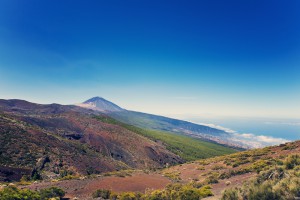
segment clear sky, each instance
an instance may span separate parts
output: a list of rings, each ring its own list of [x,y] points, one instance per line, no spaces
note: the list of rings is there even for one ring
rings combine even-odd
[[[204,1],[123,0],[97,0],[93,1],[59,0],[0,0],[0,98],[5,99],[18,98],[40,103],[53,103],[70,104],[80,102],[94,96],[101,96],[116,103],[124,108],[158,114],[168,115],[183,114],[197,115],[246,116],[291,118],[300,118],[300,0],[280,1],[251,0],[221,1],[208,0]]]

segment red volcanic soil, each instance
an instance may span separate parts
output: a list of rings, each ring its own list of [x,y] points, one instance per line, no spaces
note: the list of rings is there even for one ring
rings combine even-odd
[[[193,162],[175,166],[161,171],[164,173],[174,173],[179,174],[182,183],[187,183],[193,180],[204,181],[208,176],[210,172],[217,172],[221,173],[230,170],[236,170],[252,165],[255,161],[243,164],[235,168],[228,166],[224,164],[224,158],[232,156],[233,155],[229,155],[220,160],[217,156],[215,161],[214,158],[206,159],[206,160],[210,161],[209,164],[203,165],[199,164],[198,161]],[[219,182],[211,185],[214,196],[205,198],[205,199],[210,200],[220,199],[224,190],[229,188],[242,186],[244,182],[248,181],[252,178],[257,176],[257,172],[249,172],[244,174],[238,174],[229,178],[222,180],[223,179],[218,179]],[[272,147],[269,147],[269,151],[265,155],[261,155],[258,160],[267,160],[276,159],[280,158],[280,160],[284,160],[288,155],[295,154],[300,154],[300,141],[296,141],[294,142]],[[212,169],[216,166],[221,166],[225,169],[216,170]],[[203,169],[199,169],[199,165],[202,168]],[[227,181],[231,184],[226,184]],[[257,150],[255,150],[248,152],[253,152]]]
[[[181,178],[181,182],[186,183],[187,183],[194,179],[198,179],[200,181],[204,181],[204,179],[208,176],[204,174],[206,174],[211,171],[211,167],[215,166],[215,163],[207,164],[209,165],[204,166],[205,170],[198,170],[199,164],[195,163],[189,163],[181,165],[175,166],[171,168],[163,170],[164,172],[168,172],[170,173],[175,172],[180,173],[179,176]],[[253,173],[248,173],[231,177],[227,179],[221,180],[219,178],[219,182],[211,185],[214,196],[205,198],[205,199],[210,200],[215,200],[220,199],[224,190],[230,188],[237,186],[242,186],[244,182],[256,176],[258,174],[251,172]],[[230,185],[226,185],[226,181],[230,181]]]
[[[134,192],[144,192],[148,189],[162,189],[171,182],[170,178],[181,183],[187,183],[191,181],[202,182],[211,174],[217,172],[220,174],[229,170],[238,170],[253,164],[254,162],[258,161],[274,159],[284,160],[287,155],[300,153],[300,141],[296,141],[288,144],[245,152],[230,155],[221,157],[217,157],[204,160],[195,161],[190,163],[179,165],[164,169],[158,172],[148,174],[141,172],[136,172],[127,177],[105,176],[80,180],[71,180],[55,182],[42,182],[23,187],[34,189],[40,189],[52,186],[60,187],[66,191],[66,197],[71,198],[77,197],[79,199],[85,200],[92,199],[91,194],[98,189],[109,189],[115,192],[133,191]],[[219,178],[218,183],[211,185],[214,196],[206,198],[208,200],[220,199],[224,190],[236,186],[241,186],[246,181],[257,176],[255,171],[245,173],[237,174],[223,180]],[[225,164],[225,159],[232,159],[229,161],[234,162],[236,158],[241,158],[245,155],[251,156],[248,158],[256,158],[255,160],[235,167]],[[173,178],[178,176],[179,180]]]
[[[91,179],[92,178],[81,180],[69,180],[54,182],[45,182],[33,184],[28,186],[23,186],[30,189],[38,190],[46,187],[54,186],[59,187],[66,191],[66,197],[71,199],[75,197],[81,200],[85,200],[92,199],[92,193],[98,189],[108,189],[117,192],[133,191],[136,192],[144,192],[148,189],[163,189],[166,185],[170,183],[170,180],[164,177],[159,174],[154,174],[136,173],[131,176],[125,177],[99,177]]]

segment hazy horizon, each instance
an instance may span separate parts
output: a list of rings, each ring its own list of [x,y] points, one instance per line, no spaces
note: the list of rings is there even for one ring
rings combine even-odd
[[[300,139],[300,119],[265,117],[259,117],[227,116],[220,116],[209,114],[200,114],[196,115],[188,114],[176,114],[156,113],[139,110],[132,110],[133,111],[141,112],[182,120],[226,131],[227,132],[233,134],[234,138],[239,139],[245,141],[251,141],[264,146],[273,145],[279,144]],[[123,109],[130,110],[127,107],[121,106]],[[85,99],[84,101],[77,103],[81,103],[89,99]],[[38,103],[37,101],[32,103]],[[72,105],[77,105],[73,103]]]
[[[138,112],[141,112],[169,117],[181,119],[189,119],[196,118],[200,117],[200,118],[204,117],[207,119],[225,119],[229,118],[258,119],[265,120],[269,119],[280,120],[300,120],[300,115],[299,117],[281,116],[277,116],[271,115],[273,116],[263,115],[264,116],[256,115],[247,115],[243,112],[241,115],[229,113],[229,114],[209,112],[213,110],[207,110],[207,112],[203,112],[202,110],[197,110],[200,111],[195,113],[191,112],[186,112],[181,113],[177,111],[176,107],[174,107],[175,112],[165,112],[163,108],[166,106],[166,101],[172,98],[171,97],[160,100],[165,103],[163,103],[152,101],[153,102],[148,101],[147,107],[141,104],[139,105],[136,104],[135,99],[125,98],[117,98],[116,100],[112,100],[112,98],[108,98],[104,96],[100,95],[96,95],[85,98],[79,96],[77,101],[71,101],[73,100],[65,101],[52,100],[47,99],[44,101],[39,98],[37,94],[34,98],[26,98],[19,96],[21,95],[16,95],[9,98],[1,98],[4,99],[16,99],[28,101],[33,103],[42,104],[50,104],[55,103],[63,105],[75,105],[83,102],[91,98],[96,97],[100,97],[112,102],[125,109]],[[184,104],[182,107],[185,112],[187,109],[184,109]],[[170,107],[170,105],[167,106]]]

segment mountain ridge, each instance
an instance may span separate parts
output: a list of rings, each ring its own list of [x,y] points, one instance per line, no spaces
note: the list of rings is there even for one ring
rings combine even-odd
[[[46,179],[50,176],[60,176],[60,171],[66,171],[65,175],[72,174],[91,174],[133,168],[138,169],[159,168],[169,164],[182,163],[183,159],[170,151],[162,144],[157,143],[132,131],[115,124],[105,123],[93,117],[101,114],[99,113],[75,106],[54,104],[36,104],[20,100],[0,100],[0,168],[0,180],[6,180],[6,174],[15,174],[23,168],[40,171],[42,176]],[[44,160],[43,166],[38,166],[39,160]],[[2,177],[2,171],[8,170]]]
[[[166,131],[177,134],[181,134],[186,135],[190,137],[224,145],[235,148],[242,149],[249,149],[255,147],[249,142],[234,139],[232,133],[227,132],[223,130],[212,127],[194,123],[183,120],[175,119],[168,117],[161,116],[157,115],[134,111],[132,111],[121,108],[121,110],[115,111],[110,111],[106,110],[104,113],[122,122],[143,128],[157,130],[162,131]],[[102,108],[100,103],[98,105],[94,101],[98,101],[98,97],[94,97],[82,103],[77,105],[81,107],[87,108],[98,111],[103,112],[104,108]],[[105,99],[101,98],[102,101],[108,102],[112,104],[117,106],[117,105]],[[95,106],[90,106],[91,103]]]
[[[185,158],[191,160],[236,152],[236,150],[206,142],[184,138],[178,135],[174,135],[166,132],[152,132],[126,124],[111,120],[109,116],[101,112],[72,105],[46,104],[37,104],[21,100],[0,100],[0,180],[5,180],[10,178],[5,175],[14,174],[20,180],[20,172],[25,168],[33,173],[28,176],[38,172],[43,178],[56,177],[63,177],[69,175],[78,175],[94,174],[125,169],[155,169],[185,162]],[[153,137],[149,137],[149,133],[159,135],[163,134],[169,140],[157,140]],[[193,145],[189,144],[193,141]]]

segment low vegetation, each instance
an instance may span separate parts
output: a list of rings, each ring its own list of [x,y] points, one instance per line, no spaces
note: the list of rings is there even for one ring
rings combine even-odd
[[[39,127],[26,124],[13,115],[8,115],[4,117],[0,115],[0,170],[6,172],[0,174],[0,181],[19,181],[23,175],[27,175],[26,181],[31,181],[43,179],[43,171],[53,172],[58,177],[62,179],[69,179],[76,175],[76,173],[83,174],[95,174],[104,171],[98,163],[111,163],[118,168],[127,168],[126,165],[106,157],[102,153],[97,151],[93,148],[76,140],[72,140],[51,132],[46,131]],[[39,160],[45,160],[42,162]]]
[[[300,198],[300,156],[297,154],[293,155],[289,155],[285,160],[283,165],[279,166],[272,166],[265,170],[260,171],[257,177],[250,181],[245,183],[242,187],[237,188],[232,188],[224,191],[222,198],[222,200],[252,200],[259,199],[286,200],[290,200]]]
[[[123,127],[129,130],[145,137],[149,138],[154,141],[161,141],[165,146],[166,144],[167,149],[176,154],[187,161],[192,161],[194,160],[207,158],[216,156],[228,154],[236,152],[236,150],[220,145],[208,142],[203,141],[199,139],[195,139],[190,137],[167,132],[152,130],[148,130],[144,129],[134,126],[126,124],[109,117],[105,116],[95,116],[95,118],[101,121],[106,123],[115,124]]]
[[[60,198],[64,197],[65,193],[62,189],[56,187],[52,187],[40,190],[41,191],[34,191],[27,189],[18,189],[17,187],[13,186],[8,186],[0,190],[0,199],[3,200],[47,200],[52,198],[57,199],[62,199]]]
[[[109,199],[112,193],[110,190],[103,189],[99,189],[95,191],[92,195],[93,198],[100,198],[98,197],[105,199]]]
[[[168,178],[172,183],[167,186],[163,185],[164,189],[150,190],[151,186],[143,188],[147,190],[143,193],[135,192],[117,192],[122,190],[115,190],[99,189],[95,191],[90,190],[84,195],[98,199],[131,200],[178,200],[176,199],[197,200],[213,195],[212,188],[215,193],[216,199],[231,200],[290,200],[300,196],[300,166],[299,141],[290,144],[258,149],[227,155],[194,161],[154,172],[152,171],[146,171],[151,174],[154,173],[162,175],[161,180]],[[13,195],[28,196],[32,199],[42,199],[46,196],[59,196],[57,190],[45,190],[33,191],[22,189],[14,189]],[[103,173],[101,178],[105,179],[105,176],[112,176],[121,181],[118,177],[127,177],[126,179],[133,178],[147,172],[140,170],[121,170],[113,172]],[[72,178],[71,172],[65,171],[60,171],[60,175],[65,179]],[[72,193],[66,184],[62,187],[72,194]],[[76,182],[80,185],[80,180],[73,180]],[[25,184],[20,187],[27,187]],[[75,188],[76,191],[81,189]],[[28,180],[24,178],[24,181]]]
[[[104,173],[103,176],[110,176],[125,177],[130,176],[135,172],[141,171],[139,170],[119,170],[121,171],[116,171]]]
[[[175,172],[166,172],[163,174],[164,176],[169,178],[171,180],[175,182],[176,182],[181,180],[180,176],[180,172],[179,172],[173,171]]]
[[[196,187],[192,184],[188,184],[182,185],[184,184],[175,183],[177,184],[171,184],[167,185],[165,189],[161,190],[149,190],[144,194],[136,192],[126,192],[117,194],[112,192],[112,191],[100,189],[95,191],[92,195],[93,198],[111,199],[118,200],[175,200],[179,199],[190,200],[197,200],[201,199],[205,197],[212,196],[211,187],[206,185],[207,186]]]

